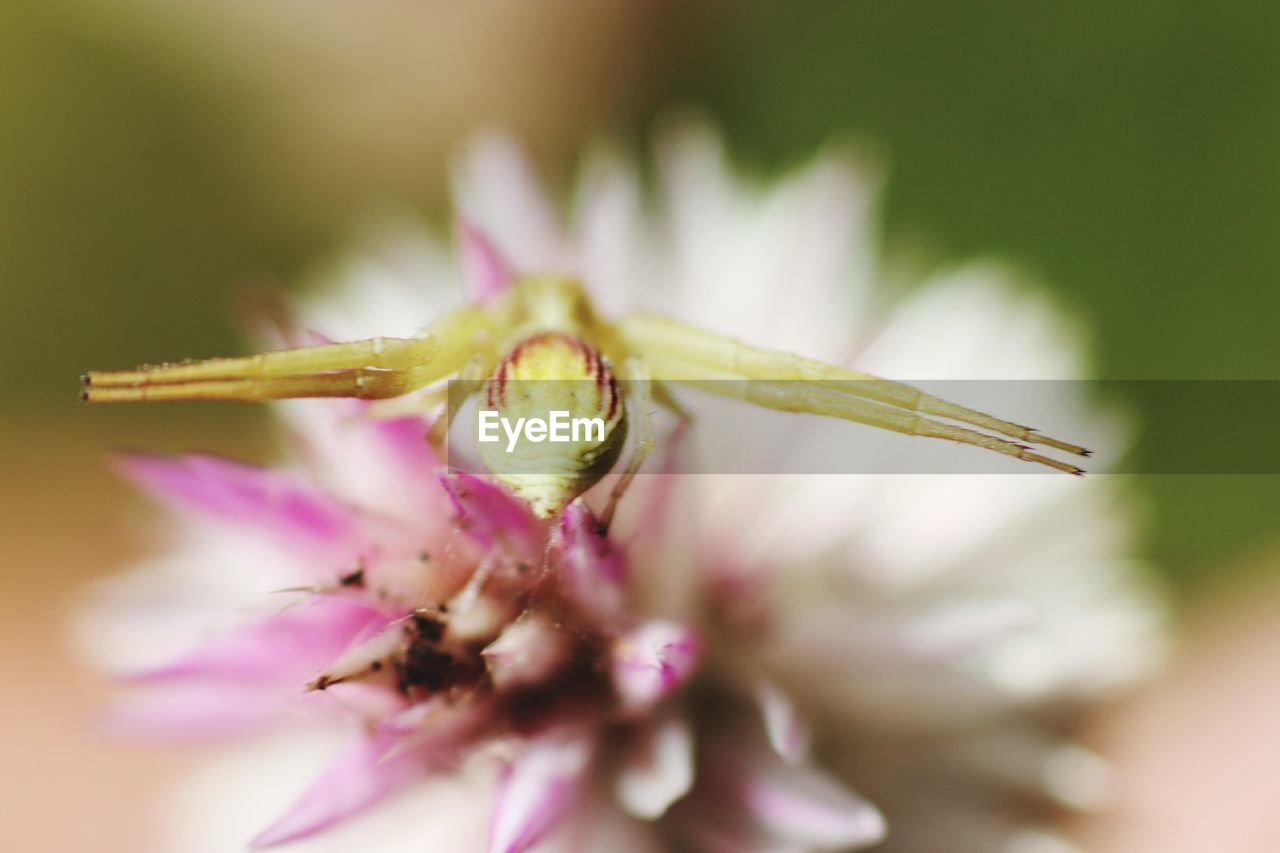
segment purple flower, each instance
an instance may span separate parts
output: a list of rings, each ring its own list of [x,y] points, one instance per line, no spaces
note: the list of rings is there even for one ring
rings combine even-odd
[[[1045,477],[684,477],[669,472],[678,453],[699,452],[696,423],[681,438],[661,435],[651,474],[636,481],[608,535],[600,531],[595,492],[545,521],[496,483],[443,467],[424,438],[431,422],[392,402],[294,401],[279,407],[297,451],[290,467],[262,470],[206,456],[125,459],[123,471],[170,513],[171,551],[109,590],[81,627],[89,648],[108,664],[128,663],[129,689],[109,720],[120,732],[181,737],[264,736],[183,790],[170,846],[197,853],[296,843],[299,850],[653,850],[673,842],[698,850],[827,850],[885,844],[889,850],[991,851],[1047,836],[1027,803],[1089,799],[1048,769],[1067,744],[1046,724],[1147,672],[1160,651],[1160,612],[1128,558],[1131,506],[1107,480]],[[382,231],[377,251],[348,260],[327,292],[300,307],[302,322],[335,339],[411,333],[457,297],[488,301],[518,272],[554,270],[579,274],[604,313],[650,305],[758,343],[904,377],[1073,377],[1082,371],[1070,327],[992,264],[944,274],[889,311],[874,284],[872,209],[877,182],[840,155],[827,157],[770,189],[748,188],[730,175],[713,136],[685,130],[660,146],[657,199],[646,207],[628,165],[604,154],[588,163],[569,227],[563,231],[515,148],[497,137],[479,141],[458,176],[460,277],[444,250],[420,235]],[[336,735],[326,765],[314,759]]]
[[[336,826],[416,782],[457,773],[465,761],[505,765],[494,793],[490,849],[524,851],[557,829],[575,807],[588,777],[611,772],[599,755],[600,744],[645,740],[649,714],[676,713],[672,704],[701,661],[690,629],[670,620],[646,620],[629,606],[629,585],[621,548],[603,535],[588,509],[579,504],[555,523],[539,520],[522,501],[484,479],[440,468],[425,444],[426,422],[415,419],[374,420],[355,404],[315,407],[300,443],[310,450],[308,473],[258,469],[208,457],[133,457],[123,461],[124,472],[184,524],[215,527],[217,537],[265,543],[292,575],[282,592],[263,586],[260,603],[239,624],[174,655],[162,664],[128,674],[135,688],[109,718],[115,729],[137,734],[208,737],[325,724],[353,727],[352,740],[280,816],[252,839],[253,848],[296,842]],[[342,481],[343,456],[356,449],[380,466],[383,501]],[[226,564],[221,571],[255,571],[257,566]]]

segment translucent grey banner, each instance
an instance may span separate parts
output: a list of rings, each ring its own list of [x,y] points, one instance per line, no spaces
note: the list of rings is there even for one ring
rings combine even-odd
[[[641,384],[559,380],[449,383],[449,408],[455,412],[446,446],[448,465],[465,471],[557,475],[573,464],[627,465],[647,427],[654,444],[640,473],[727,474],[1058,475],[1075,467],[1092,474],[1280,474],[1280,380],[1141,380],[1071,381],[1015,380],[916,381],[788,380],[663,380]],[[1157,415],[1143,424],[1131,414],[1139,410]],[[1089,450],[1088,456],[1072,452],[1072,445]]]

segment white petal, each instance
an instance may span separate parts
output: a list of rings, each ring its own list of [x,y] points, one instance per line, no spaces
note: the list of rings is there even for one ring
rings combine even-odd
[[[448,249],[415,219],[407,215],[401,218],[370,223],[354,241],[355,250],[319,275],[313,296],[302,303],[299,319],[305,327],[312,328],[337,341],[384,336],[412,336],[439,314],[462,303],[463,296],[456,265]]]
[[[974,263],[943,274],[929,282],[898,307],[873,342],[858,359],[860,369],[915,381],[930,379],[1030,379],[1053,380],[1075,379],[1084,375],[1078,331],[1059,310],[1054,310],[1044,297],[1017,282],[1021,277],[1001,265]]]
[[[482,651],[489,672],[495,685],[500,689],[539,682],[548,677],[559,667],[568,661],[571,642],[566,631],[541,614],[531,613],[508,625],[497,639]]]
[[[1047,830],[1035,829],[1028,829],[1017,832],[1004,844],[1001,853],[1083,853],[1082,848],[1060,835]]]
[[[640,819],[655,820],[690,789],[693,779],[693,737],[687,721],[680,715],[671,714],[636,733],[625,761],[615,781],[616,798],[626,811]]]
[[[810,733],[806,724],[799,714],[791,698],[778,685],[766,679],[760,679],[756,686],[756,700],[760,709],[768,741],[777,754],[789,762],[796,762],[804,758],[808,753]]]
[[[490,132],[475,139],[453,175],[455,200],[461,212],[485,234],[519,274],[565,272],[567,253],[564,236],[538,179],[519,146],[510,137]]]

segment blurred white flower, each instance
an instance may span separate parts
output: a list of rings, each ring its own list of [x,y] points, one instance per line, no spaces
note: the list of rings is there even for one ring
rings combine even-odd
[[[1131,558],[1134,506],[1111,477],[1011,476],[642,476],[605,540],[577,504],[554,533],[484,482],[436,477],[426,448],[406,449],[413,424],[373,422],[327,401],[283,405],[316,496],[283,471],[247,475],[281,515],[266,542],[202,520],[186,520],[174,552],[121,585],[82,627],[92,650],[118,664],[179,646],[178,633],[224,631],[228,618],[303,575],[341,587],[266,622],[277,634],[209,646],[149,675],[162,682],[184,668],[233,670],[235,690],[175,695],[126,719],[183,733],[257,723],[266,708],[278,734],[214,765],[180,792],[167,850],[234,851],[270,824],[260,843],[300,838],[296,850],[575,849],[821,850],[884,844],[883,850],[1038,851],[1072,849],[1051,827],[1058,811],[1095,806],[1106,798],[1107,766],[1069,741],[1074,719],[1090,704],[1148,672],[1162,654],[1162,611]],[[516,270],[577,273],[605,316],[649,307],[753,342],[905,379],[1074,379],[1084,375],[1078,333],[1004,267],[974,264],[940,276],[898,303],[876,286],[875,177],[833,154],[772,185],[750,185],[733,175],[711,133],[688,128],[663,140],[652,194],[619,157],[597,156],[585,167],[568,227],[564,229],[515,148],[497,136],[479,140],[457,172],[455,189],[466,234],[484,234]],[[335,339],[408,334],[459,297],[457,266],[447,249],[412,229],[380,229],[367,251],[342,261],[301,318]],[[220,461],[134,462],[134,474],[181,503],[196,465],[228,482]],[[552,542],[561,611],[526,605],[520,564]],[[327,737],[300,720],[350,720],[374,734],[308,785]],[[279,686],[310,682],[328,704],[279,703]],[[698,451],[696,422],[688,443],[662,437],[653,464]],[[423,607],[462,599],[470,611],[427,624]],[[496,558],[499,582],[463,599],[472,578]],[[371,691],[370,662],[393,661],[398,680]],[[234,515],[242,506],[197,488],[195,504]],[[286,666],[263,665],[262,651],[291,647]],[[425,572],[418,558],[426,546],[437,568]],[[308,613],[330,627],[307,634]]]

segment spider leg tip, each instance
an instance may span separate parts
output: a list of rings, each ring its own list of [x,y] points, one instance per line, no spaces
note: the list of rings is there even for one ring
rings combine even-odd
[[[1093,452],[1086,448],[1056,439],[1034,429],[1028,429],[1028,440],[1075,455],[1086,457],[1091,456]]]

